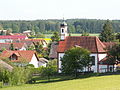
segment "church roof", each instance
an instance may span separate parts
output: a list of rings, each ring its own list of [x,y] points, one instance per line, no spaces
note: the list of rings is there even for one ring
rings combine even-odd
[[[80,46],[80,47],[88,49],[91,53],[105,53],[106,51],[105,50],[106,46],[100,41],[98,37],[94,36],[70,36],[66,37],[67,38],[63,41],[59,41],[59,43],[57,51],[58,53],[62,53],[71,48],[75,46]]]

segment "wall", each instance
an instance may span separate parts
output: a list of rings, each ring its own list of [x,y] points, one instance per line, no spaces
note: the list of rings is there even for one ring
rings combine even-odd
[[[36,68],[40,67],[38,65],[38,61],[34,53],[33,56],[30,62],[29,63],[29,64],[33,64],[35,68]]]
[[[91,71],[98,72],[96,71],[100,70],[100,72],[105,72],[105,69],[103,68],[107,68],[106,65],[99,65],[98,67],[98,58],[99,60],[99,61],[103,59],[105,56],[106,58],[106,54],[98,54],[98,55],[93,53],[89,55],[91,56],[95,56],[95,65],[92,65],[91,67]],[[64,56],[64,53],[59,53],[58,56],[58,70],[59,68],[58,72],[61,73],[60,67],[61,69],[61,63],[63,63],[59,60]],[[87,71],[89,69],[85,68],[84,69],[83,71]]]
[[[61,73],[61,69],[60,71],[61,67],[61,63],[62,63],[60,59],[64,56],[64,53],[59,53],[58,56],[58,72]]]

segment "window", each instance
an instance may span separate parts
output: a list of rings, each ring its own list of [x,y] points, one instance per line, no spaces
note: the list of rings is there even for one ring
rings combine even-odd
[[[14,54],[10,56],[10,60],[18,60],[18,57]]]
[[[64,29],[62,29],[62,33],[64,33]]]
[[[95,56],[92,56],[92,65],[95,65]]]

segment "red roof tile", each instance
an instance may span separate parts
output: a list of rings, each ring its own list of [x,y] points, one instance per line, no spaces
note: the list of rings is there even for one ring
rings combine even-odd
[[[104,45],[109,48],[110,47],[111,47],[117,44],[118,43],[112,42],[103,42]]]
[[[27,36],[19,35],[2,35],[1,37],[0,35],[0,39],[25,39],[26,37]]]
[[[77,45],[83,48],[85,48],[89,50],[90,52],[95,53],[102,53],[107,52],[103,49],[107,47],[100,41],[98,37],[94,36],[69,36],[67,37],[66,37],[65,41],[59,41],[59,43],[58,50],[56,50],[60,53],[62,53],[71,48]]]
[[[26,48],[26,44],[24,43],[0,43],[0,50],[2,50],[4,48],[8,50],[10,49],[10,45],[13,44],[14,48],[21,49],[24,45]]]
[[[11,60],[14,62],[19,62],[25,60],[26,62],[30,62],[34,54],[36,55],[35,51],[28,50],[24,51],[25,50],[21,51],[18,51],[20,50],[14,51],[6,50],[2,52],[0,56],[1,59],[5,58],[9,58],[11,55],[16,54],[14,55],[18,56],[18,60]]]

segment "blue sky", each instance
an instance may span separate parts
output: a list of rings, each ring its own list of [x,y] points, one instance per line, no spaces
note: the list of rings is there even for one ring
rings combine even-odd
[[[62,19],[64,17],[66,19],[75,18],[79,18],[96,19],[120,19],[120,0],[0,0],[0,20],[28,20],[45,19]]]

